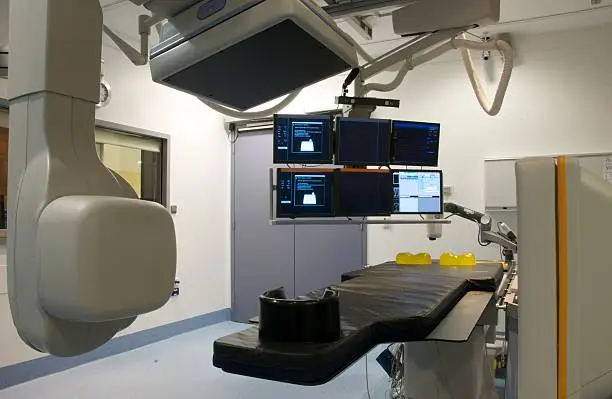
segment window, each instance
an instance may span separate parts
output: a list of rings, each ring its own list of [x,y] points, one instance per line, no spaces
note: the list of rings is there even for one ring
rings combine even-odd
[[[139,198],[167,205],[166,198],[166,155],[167,139],[140,135],[98,127],[96,131],[96,149],[100,158],[106,166],[121,176],[133,187]],[[9,127],[9,115],[7,109],[0,109],[0,238],[6,236],[7,220],[8,153]]]
[[[166,206],[166,170],[167,160],[166,156],[167,140],[154,137],[146,137],[108,129],[96,128],[96,149],[100,158],[106,166],[124,178],[134,188],[140,199],[158,202]],[[7,214],[9,118],[8,109],[0,109],[0,249],[6,244]],[[6,262],[5,257],[0,250],[0,295],[7,293]]]
[[[104,165],[124,178],[132,187],[141,199],[160,203],[166,206],[165,173],[164,163],[166,143],[164,139],[143,136],[101,128],[96,128],[96,147],[98,154]]]

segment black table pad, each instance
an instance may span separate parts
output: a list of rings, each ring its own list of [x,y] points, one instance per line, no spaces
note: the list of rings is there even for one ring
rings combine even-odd
[[[342,275],[343,282],[331,287],[339,291],[342,337],[337,342],[322,344],[263,342],[259,339],[257,326],[222,338],[214,343],[213,364],[229,373],[301,385],[319,385],[328,382],[377,345],[383,343],[418,341],[424,340],[468,291],[481,291],[494,292],[503,275],[501,264],[489,264],[472,267],[441,267],[437,264],[429,266],[399,266],[393,263],[387,263]],[[320,291],[315,291],[305,297],[316,297]]]

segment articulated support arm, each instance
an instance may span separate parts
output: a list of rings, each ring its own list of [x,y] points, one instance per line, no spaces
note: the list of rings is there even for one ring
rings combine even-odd
[[[462,38],[456,38],[470,27],[464,27],[423,34],[418,36],[361,67],[359,76],[355,81],[355,97],[366,96],[370,91],[388,92],[397,89],[411,70],[418,66],[431,61],[449,51],[455,49],[461,50],[465,68],[477,98],[484,111],[491,116],[497,115],[501,108],[510,80],[514,64],[514,51],[509,44],[501,40],[494,40],[487,42],[479,42],[467,40],[464,33]],[[490,102],[482,85],[476,74],[474,65],[469,50],[492,51],[498,51],[502,54],[504,63],[499,84],[493,102]],[[404,63],[396,76],[391,82],[382,84],[376,83],[364,84],[367,80],[398,63]]]
[[[155,16],[139,15],[139,22],[140,50],[137,50],[128,43],[122,39],[107,26],[103,25],[103,30],[109,37],[130,60],[134,64],[138,66],[146,65],[149,60],[149,41],[151,33],[151,28],[164,20],[164,18]]]
[[[483,244],[492,243],[500,245],[504,249],[515,253],[518,251],[517,238],[515,234],[506,226],[507,230],[504,232],[495,232],[491,231],[492,225],[492,220],[490,216],[468,208],[452,203],[446,203],[444,207],[445,212],[453,214],[476,223],[480,226],[479,231],[479,239]]]
[[[343,93],[351,80],[355,82],[354,96],[363,97],[372,91],[387,92],[397,89],[411,70],[420,65],[430,61],[453,49],[461,49],[465,67],[479,103],[486,113],[493,116],[499,113],[511,77],[514,56],[512,47],[506,42],[499,40],[484,42],[473,41],[458,37],[474,25],[469,25],[422,34],[375,59],[368,54],[354,39],[345,34],[345,39],[352,43],[359,55],[365,59],[365,64],[355,69],[343,87]],[[149,41],[151,28],[166,18],[172,18],[176,13],[197,2],[197,0],[183,0],[179,3],[150,0],[131,0],[138,5],[145,5],[154,12],[153,18],[142,14],[139,21],[139,31],[141,39],[140,51],[135,49],[106,26],[104,31],[135,65],[146,65],[149,57]],[[485,91],[477,76],[469,50],[488,51],[498,51],[503,55],[504,65],[498,89],[492,102],[488,99]],[[297,90],[275,106],[260,112],[243,113],[208,101],[203,102],[218,112],[229,116],[243,119],[264,117],[277,112],[291,102],[298,94]],[[397,64],[401,64],[401,68],[395,77],[389,83],[366,83],[370,79]],[[367,115],[369,111],[365,110],[362,114]]]
[[[494,243],[499,245],[505,249],[509,250],[515,253],[518,251],[518,247],[517,243],[511,241],[507,238],[502,236],[501,234],[490,231],[481,231],[480,236],[482,242],[487,243]]]

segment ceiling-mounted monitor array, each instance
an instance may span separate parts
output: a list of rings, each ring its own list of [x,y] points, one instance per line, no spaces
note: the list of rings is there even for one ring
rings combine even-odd
[[[440,135],[440,124],[434,123],[399,121],[375,119],[336,118],[335,123],[331,116],[299,115],[274,115],[274,164],[332,164],[350,166],[377,166],[400,165],[434,167],[438,166],[438,159]]]
[[[276,218],[283,218],[389,216],[393,214],[443,214],[443,198],[442,171],[354,169],[279,168],[277,172],[276,197]]]

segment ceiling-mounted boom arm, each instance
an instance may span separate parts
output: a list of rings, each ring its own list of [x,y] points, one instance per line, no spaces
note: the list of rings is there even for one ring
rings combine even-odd
[[[453,0],[417,1],[384,1],[364,0],[340,3],[333,0],[324,0],[331,6],[323,9],[311,0],[289,0],[279,3],[275,0],[237,0],[221,3],[199,0],[130,0],[135,4],[144,6],[157,17],[141,16],[140,25],[141,47],[140,52],[121,39],[106,26],[104,30],[135,65],[144,65],[149,59],[148,43],[151,27],[163,19],[168,18],[168,34],[160,45],[151,50],[152,73],[155,81],[195,95],[219,112],[238,118],[262,117],[277,112],[296,96],[298,90],[333,74],[324,70],[329,63],[314,64],[304,70],[289,61],[296,57],[285,57],[283,61],[274,60],[274,51],[261,59],[269,59],[269,65],[259,64],[258,71],[268,71],[267,80],[273,79],[276,84],[261,88],[262,76],[253,77],[248,68],[239,74],[243,79],[233,79],[234,91],[241,92],[248,88],[249,95],[259,101],[238,100],[234,94],[218,94],[219,87],[230,88],[221,82],[233,78],[216,76],[220,71],[228,71],[226,64],[236,65],[228,59],[245,59],[251,55],[245,42],[261,34],[259,25],[266,18],[264,31],[271,32],[271,26],[281,26],[281,21],[298,18],[318,26],[309,34],[324,45],[317,47],[332,49],[333,56],[345,63],[342,68],[332,67],[334,74],[352,68],[355,81],[354,97],[362,97],[373,91],[387,92],[397,89],[411,69],[432,60],[453,49],[461,49],[466,70],[480,104],[487,114],[496,115],[500,110],[513,68],[513,50],[509,44],[498,40],[482,42],[458,38],[461,33],[480,24],[495,23],[499,18],[499,0],[462,0],[461,5],[454,4]],[[359,10],[388,6],[406,6],[392,13],[395,33],[417,36],[374,60],[354,39],[338,28],[333,19],[338,16],[336,8],[343,8],[342,16],[347,19],[355,16],[346,14],[344,9]],[[469,49],[478,50],[498,51],[503,54],[504,67],[494,100],[490,102],[477,76],[469,53]],[[396,65],[403,64],[394,79],[387,83],[367,83],[371,78]],[[285,95],[291,91],[295,93],[276,106],[254,113],[243,112],[260,104]],[[452,5],[462,11],[450,16],[439,10]],[[285,66],[283,79],[270,71],[281,64]],[[267,49],[275,49],[278,41],[273,37],[266,37]],[[203,83],[199,77],[206,71],[210,79]],[[298,40],[295,45],[308,52],[308,47]],[[366,64],[359,65],[355,53],[360,55]],[[217,55],[220,48],[224,48],[225,58]],[[162,59],[161,53],[174,55]],[[303,59],[319,59],[320,55],[313,56]],[[230,37],[239,30],[239,37]],[[241,53],[244,57],[235,57],[235,53]],[[277,33],[287,40],[286,34]],[[324,31],[323,36],[314,37]],[[280,13],[279,8],[287,9]]]
[[[130,60],[134,64],[138,66],[146,65],[149,61],[149,57],[151,28],[155,26],[164,20],[164,18],[157,16],[139,15],[139,22],[140,50],[137,50],[111,30],[107,25],[103,25],[103,31],[119,48]]]
[[[465,27],[430,33],[422,34],[361,67],[359,77],[355,82],[355,96],[365,96],[371,91],[389,92],[398,88],[409,71],[422,64],[427,63],[453,49],[460,49],[466,71],[480,105],[487,114],[493,116],[499,113],[510,81],[514,64],[514,50],[507,42],[500,40],[494,40],[486,42],[479,42],[465,39],[465,33],[461,39],[456,37],[471,27]],[[499,51],[503,58],[503,66],[500,81],[493,102],[489,101],[482,84],[477,76],[474,64],[470,54],[469,50],[488,51]],[[365,85],[365,81],[375,76],[402,61],[403,65],[392,81],[386,84],[372,83]]]

